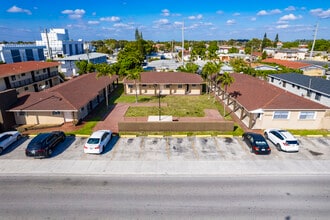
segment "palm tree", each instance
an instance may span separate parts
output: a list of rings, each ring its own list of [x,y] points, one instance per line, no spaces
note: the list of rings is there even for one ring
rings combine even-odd
[[[130,80],[134,80],[135,87],[136,99],[136,104],[138,101],[138,95],[137,80],[140,80],[141,76],[141,71],[142,73],[143,69],[142,67],[136,67],[136,68],[129,70],[126,71],[127,76],[125,77]]]
[[[217,81],[220,81],[222,86],[223,87],[224,87],[223,101],[224,111],[224,117],[225,115],[225,105],[224,94],[228,92],[227,91],[228,86],[229,86],[236,80],[227,72],[224,73],[217,78]]]
[[[214,74],[218,74],[221,68],[221,64],[222,65],[219,61],[219,63],[213,62],[207,62],[202,69],[202,77],[207,80],[208,84],[208,92],[206,93],[210,94],[210,87],[212,87],[212,75]]]

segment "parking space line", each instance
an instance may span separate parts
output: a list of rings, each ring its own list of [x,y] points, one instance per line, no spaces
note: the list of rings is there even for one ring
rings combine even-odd
[[[138,158],[141,158],[144,153],[145,147],[144,148],[145,144],[145,138],[142,138],[141,141],[140,145],[140,149]]]
[[[197,136],[193,139],[192,144],[192,146],[193,152],[197,160],[199,160],[199,155],[195,146],[195,144]]]
[[[170,159],[170,148],[168,139],[166,136],[166,146],[167,158]]]

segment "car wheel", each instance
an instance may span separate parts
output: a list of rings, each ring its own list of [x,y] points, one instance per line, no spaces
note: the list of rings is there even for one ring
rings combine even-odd
[[[47,154],[48,157],[51,156],[52,152],[53,152],[52,149],[48,149]]]
[[[0,155],[3,151],[3,148],[1,146],[0,149]]]
[[[277,144],[276,147],[279,151],[282,151],[280,144]]]

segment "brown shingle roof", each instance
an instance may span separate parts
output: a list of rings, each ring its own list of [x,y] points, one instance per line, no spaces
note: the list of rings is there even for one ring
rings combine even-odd
[[[306,67],[311,66],[311,64],[299,62],[295,62],[286,60],[281,60],[272,58],[269,58],[262,60],[262,62],[269,63],[275,63],[289,68],[296,69],[300,69]]]
[[[36,70],[48,68],[52,67],[56,67],[60,65],[58,62],[51,62],[33,61],[25,61],[27,62],[22,62],[7,64],[1,64],[0,67],[0,77],[4,77],[29,72]]]
[[[178,72],[142,72],[141,74],[141,78],[139,83],[144,84],[202,84],[203,80],[201,76],[197,74],[192,73]],[[123,82],[126,83],[131,83],[135,82],[133,80],[129,80],[125,78]]]
[[[235,79],[234,83],[228,87],[227,92],[234,96],[237,101],[242,105],[249,111],[252,111],[260,108],[266,110],[307,110],[328,109],[328,107],[322,105],[291,93],[270,84],[266,81],[244,74],[235,73],[231,74]]]
[[[106,76],[97,78],[95,73],[90,73],[75,78],[66,82],[41,92],[35,93],[24,93],[19,99],[19,101],[16,106],[11,109],[15,111],[20,110],[42,110],[46,111],[53,110],[78,110],[92,100],[98,95],[99,91],[103,89],[106,85],[110,84],[118,79],[118,76],[114,76],[110,77]]]

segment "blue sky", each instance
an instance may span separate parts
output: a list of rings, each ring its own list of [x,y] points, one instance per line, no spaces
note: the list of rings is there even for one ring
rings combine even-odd
[[[319,25],[317,39],[330,39],[330,0],[285,0],[276,1],[254,0],[245,1],[239,0],[228,1],[214,0],[204,0],[198,1],[190,0],[163,0],[159,1],[151,0],[96,0],[92,1],[62,0],[51,1],[45,0],[2,0],[0,7],[0,40],[13,41],[33,41],[41,39],[40,32],[46,28],[67,28],[71,39],[98,40],[111,38],[119,40],[134,40],[135,29],[138,28],[145,40],[162,41],[181,40],[182,23],[184,22],[185,28],[185,40],[218,40],[263,38],[265,32],[269,39],[273,40],[278,33],[280,41],[292,41],[298,39],[312,39],[317,22]]]

